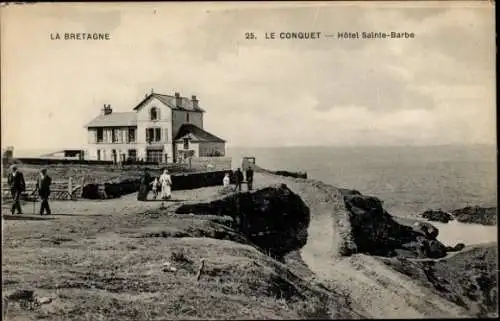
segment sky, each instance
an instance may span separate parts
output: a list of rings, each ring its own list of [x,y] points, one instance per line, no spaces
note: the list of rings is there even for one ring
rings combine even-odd
[[[51,4],[13,5],[1,7],[1,85],[2,147],[13,145],[17,149],[80,148],[87,138],[84,125],[99,114],[103,104],[111,104],[114,112],[129,111],[152,90],[164,94],[198,95],[200,107],[205,108],[204,128],[227,141],[229,146],[316,146],[482,144],[496,144],[494,7],[487,3],[357,3],[205,3],[174,3],[126,4]],[[342,39],[322,37],[314,40],[265,40],[265,32],[302,32],[335,34],[339,32],[413,32],[414,39]],[[109,41],[51,40],[51,36],[68,32],[110,33]],[[258,39],[245,39],[246,32],[253,32]]]

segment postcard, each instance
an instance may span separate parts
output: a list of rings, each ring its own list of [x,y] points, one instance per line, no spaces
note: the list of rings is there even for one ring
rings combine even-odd
[[[306,1],[302,2],[242,2],[4,3],[0,8],[2,191],[2,244],[3,314],[5,320],[47,319],[54,320],[317,319],[498,317],[497,270],[496,55],[494,1],[369,1],[336,2]]]

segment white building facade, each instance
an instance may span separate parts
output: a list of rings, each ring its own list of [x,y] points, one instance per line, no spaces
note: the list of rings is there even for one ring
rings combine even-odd
[[[218,137],[207,132],[203,129],[203,118],[205,111],[199,107],[199,103],[195,95],[189,99],[177,93],[173,96],[154,93],[150,93],[130,112],[113,113],[110,105],[105,105],[101,114],[86,125],[88,139],[85,151],[85,159],[102,160],[118,162],[128,160],[161,163],[170,163],[185,159],[187,154],[195,157],[216,155],[225,157],[225,141]]]

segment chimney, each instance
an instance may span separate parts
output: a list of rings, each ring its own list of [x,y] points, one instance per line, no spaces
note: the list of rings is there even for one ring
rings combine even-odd
[[[104,104],[104,106],[102,110],[102,114],[104,115],[108,115],[112,113],[112,110],[111,105]]]
[[[180,93],[176,92],[175,93],[175,103],[176,107],[181,107],[181,100]]]
[[[198,109],[199,108],[198,105],[198,101],[196,96],[194,95],[193,94],[191,98],[192,104],[194,109]]]

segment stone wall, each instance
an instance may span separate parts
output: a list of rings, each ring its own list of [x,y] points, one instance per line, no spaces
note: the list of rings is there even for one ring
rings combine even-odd
[[[87,184],[83,187],[82,198],[93,199],[117,198],[129,194],[137,192],[140,184],[140,177],[129,177],[122,179],[116,179],[107,182]],[[212,171],[208,172],[183,173],[171,175],[172,183],[172,190],[185,190],[222,185],[222,183],[224,176],[229,171]]]

